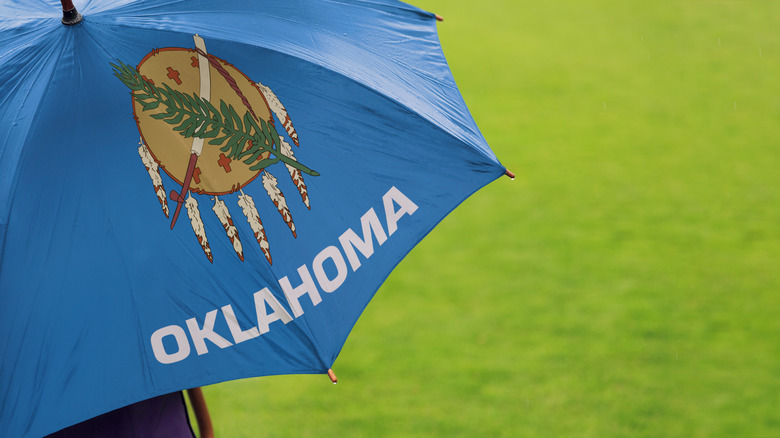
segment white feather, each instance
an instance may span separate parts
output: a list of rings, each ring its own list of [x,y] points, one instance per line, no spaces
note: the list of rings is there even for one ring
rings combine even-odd
[[[229,239],[231,240],[234,250],[243,261],[243,249],[238,234],[236,226],[232,223],[232,219],[224,201],[221,200],[217,197],[214,198],[215,203],[212,209],[220,221],[224,228]]]
[[[296,233],[294,224],[288,207],[284,195],[278,187],[278,180],[266,170],[263,172],[262,181],[264,187],[270,198],[273,202],[295,237]]]
[[[198,238],[199,241],[204,252],[211,262],[213,259],[206,235],[205,228],[199,212],[198,204],[195,198],[190,195],[186,200],[185,205],[192,228]]]
[[[159,172],[158,165],[142,140],[139,144],[138,152],[147,171],[152,181],[155,191],[164,213],[168,218],[169,214],[169,209],[167,203],[167,199],[161,176]]]
[[[290,117],[286,109],[272,90],[268,87],[257,81],[257,84],[269,106],[276,116],[282,123],[285,130],[296,145],[299,144],[297,133],[294,128]]]
[[[310,209],[310,205],[307,188],[300,170],[290,165],[285,163],[286,166],[291,178],[299,192],[305,205]],[[282,136],[279,136],[280,146],[280,152],[287,157],[297,162],[291,146],[286,142]]]
[[[250,226],[260,247],[267,259],[271,262],[270,247],[258,212],[254,202],[251,196],[244,194],[242,190],[241,193],[238,197],[238,203]]]

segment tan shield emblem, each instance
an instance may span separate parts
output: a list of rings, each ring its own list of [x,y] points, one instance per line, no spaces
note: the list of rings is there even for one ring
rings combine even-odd
[[[270,247],[254,200],[241,189],[255,180],[263,186],[270,200],[295,237],[296,229],[285,197],[278,185],[278,181],[268,170],[269,166],[284,165],[306,207],[310,208],[308,193],[302,174],[317,176],[317,172],[298,162],[287,139],[277,131],[274,117],[280,122],[287,137],[294,145],[299,146],[298,135],[285,108],[270,88],[252,80],[231,64],[207,52],[204,40],[195,34],[195,48],[166,48],[153,50],[134,68],[120,62],[113,66],[115,75],[131,90],[134,116],[141,136],[138,152],[151,179],[163,212],[169,217],[168,195],[175,204],[171,227],[175,227],[182,205],[186,210],[194,232],[206,256],[213,262],[213,257],[200,213],[197,197],[206,196],[213,201],[212,209],[219,219],[239,258],[243,261],[244,255],[238,232],[226,203],[219,196],[237,194],[237,202],[252,229],[255,238],[269,263],[272,262]],[[181,187],[166,196],[160,169]]]

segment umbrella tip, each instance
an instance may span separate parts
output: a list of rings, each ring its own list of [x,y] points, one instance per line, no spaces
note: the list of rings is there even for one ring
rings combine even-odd
[[[337,384],[337,378],[335,374],[332,369],[328,369],[327,374],[333,383],[333,384]]]
[[[77,24],[82,21],[83,17],[77,10],[73,4],[71,0],[61,0],[63,11],[63,17],[60,21],[65,25],[71,26]]]
[[[442,21],[445,19],[441,16],[437,14],[435,14],[435,16],[436,20],[441,22]]]
[[[505,175],[509,177],[513,180],[515,179],[515,174],[509,170],[507,169],[505,169]]]

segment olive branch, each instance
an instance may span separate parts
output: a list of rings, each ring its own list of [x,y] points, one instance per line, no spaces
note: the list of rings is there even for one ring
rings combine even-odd
[[[209,139],[208,144],[219,146],[228,158],[239,160],[250,166],[250,170],[257,171],[281,161],[288,165],[314,177],[320,174],[286,155],[279,150],[279,135],[273,124],[267,123],[262,119],[256,120],[247,110],[241,118],[233,106],[221,100],[219,110],[210,102],[194,93],[186,94],[171,88],[165,83],[161,88],[155,85],[140,75],[138,71],[118,60],[120,65],[110,64],[114,69],[114,75],[128,87],[134,100],[141,105],[144,112],[164,106],[166,111],[150,114],[152,118],[164,121],[185,138],[191,137]],[[265,152],[269,153],[268,158],[260,159]]]

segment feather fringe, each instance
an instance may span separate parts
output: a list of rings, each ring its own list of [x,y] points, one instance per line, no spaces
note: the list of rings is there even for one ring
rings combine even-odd
[[[269,263],[272,264],[272,259],[270,251],[270,247],[264,228],[260,219],[258,211],[252,198],[241,191],[240,195],[238,197],[238,204],[242,209],[243,213],[246,217],[248,222],[261,249]]]
[[[266,170],[263,172],[262,181],[263,185],[270,198],[276,207],[293,234],[293,236],[297,238],[295,226],[284,196],[280,189],[278,187],[278,180]]]
[[[224,201],[215,196],[214,199],[215,203],[212,209],[220,221],[227,235],[230,240],[234,250],[242,262],[244,260],[243,249],[238,234],[237,229],[233,222],[232,218],[229,211],[226,206]]]
[[[282,123],[285,130],[296,145],[299,146],[298,136],[293,126],[292,122],[286,109],[281,103],[278,98],[269,87],[257,82],[257,84],[270,108]]]
[[[185,203],[185,207],[187,208],[187,212],[191,222],[192,227],[205,254],[211,263],[213,263],[213,256],[207,239],[203,222],[201,218],[197,202],[195,198],[189,195]]]
[[[310,211],[311,208],[306,185],[303,179],[302,172],[298,169],[292,166],[285,164],[293,182],[298,190],[304,203]],[[281,136],[279,136],[280,144],[280,152],[297,163],[297,160],[294,156],[292,148]]]
[[[159,202],[166,217],[169,217],[169,210],[167,202],[167,197],[159,171],[157,162],[154,159],[142,139],[139,142],[138,152],[147,171],[151,179]]]

